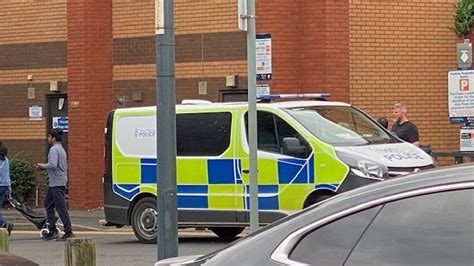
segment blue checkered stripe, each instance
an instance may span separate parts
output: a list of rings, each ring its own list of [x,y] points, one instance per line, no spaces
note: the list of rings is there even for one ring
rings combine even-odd
[[[258,199],[259,209],[264,210],[279,210],[278,198],[279,194],[279,184],[305,184],[310,184],[314,183],[314,154],[307,159],[279,159],[277,164],[278,166],[278,184],[266,185],[258,185]],[[250,205],[250,190],[249,185],[244,185],[241,174],[241,159],[207,159],[208,179],[208,185],[240,185],[244,187],[244,193],[242,197],[244,208],[248,210]],[[177,200],[178,208],[186,208],[207,209],[209,190],[207,185],[177,185],[178,196]],[[156,164],[157,160],[153,159],[143,158],[141,161],[141,185],[156,185],[157,168]],[[115,184],[113,187],[115,193],[130,201],[140,192],[140,184],[123,184],[119,185]],[[334,186],[332,185],[321,185],[316,188],[322,188],[322,186]]]

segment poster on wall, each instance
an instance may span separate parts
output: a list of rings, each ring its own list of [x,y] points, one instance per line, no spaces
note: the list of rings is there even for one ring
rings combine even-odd
[[[256,84],[256,94],[257,98],[258,98],[265,95],[270,95],[270,85],[268,84]]]
[[[448,101],[449,115],[451,123],[464,124],[470,123],[474,123],[474,70],[468,70],[464,71],[450,71],[448,74]]]
[[[33,105],[29,106],[29,120],[35,121],[36,120],[42,120],[42,106],[38,105]]]
[[[65,133],[69,132],[68,131],[68,117],[53,117],[52,120],[52,128],[55,129],[60,129]]]
[[[460,151],[474,151],[474,127],[462,127],[460,133]]]
[[[256,68],[257,80],[271,80],[272,76],[272,51],[271,38],[271,34],[256,34]]]

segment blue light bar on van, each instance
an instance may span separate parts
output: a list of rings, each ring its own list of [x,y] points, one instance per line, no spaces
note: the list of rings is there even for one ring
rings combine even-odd
[[[330,93],[311,93],[307,94],[276,94],[262,95],[257,97],[258,100],[264,101],[268,101],[282,99],[297,99],[301,98],[314,99],[324,99],[324,100],[329,97],[330,97]]]

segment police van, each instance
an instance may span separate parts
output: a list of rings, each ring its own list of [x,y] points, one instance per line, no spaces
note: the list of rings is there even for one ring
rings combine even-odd
[[[434,162],[430,156],[417,147],[398,139],[359,109],[346,103],[315,100],[297,100],[290,101],[257,103],[258,183],[259,222],[263,224],[269,223],[334,195],[363,185],[414,172],[422,169],[434,167]],[[190,101],[176,106],[177,158],[177,198],[179,227],[208,228],[220,237],[228,238],[238,235],[249,223],[249,176],[245,170],[249,168],[249,160],[247,103],[211,103]],[[156,186],[156,107],[116,109],[109,114],[105,132],[105,172],[103,180],[105,216],[108,224],[118,226],[131,225],[136,236],[142,243],[155,243],[157,234],[156,227]]]

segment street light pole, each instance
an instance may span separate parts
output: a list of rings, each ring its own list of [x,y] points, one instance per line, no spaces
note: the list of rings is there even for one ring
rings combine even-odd
[[[258,230],[259,223],[258,212],[258,193],[257,170],[257,122],[256,99],[256,49],[255,0],[247,0],[247,12],[246,16],[247,26],[247,55],[248,77],[248,111],[249,143],[249,178],[250,200],[250,228],[251,232]]]
[[[175,99],[175,54],[173,0],[155,0],[157,13],[163,14],[157,26],[156,33],[156,80],[157,134],[157,253],[159,260],[177,256],[178,252],[177,221],[177,202],[176,179],[176,122]]]

